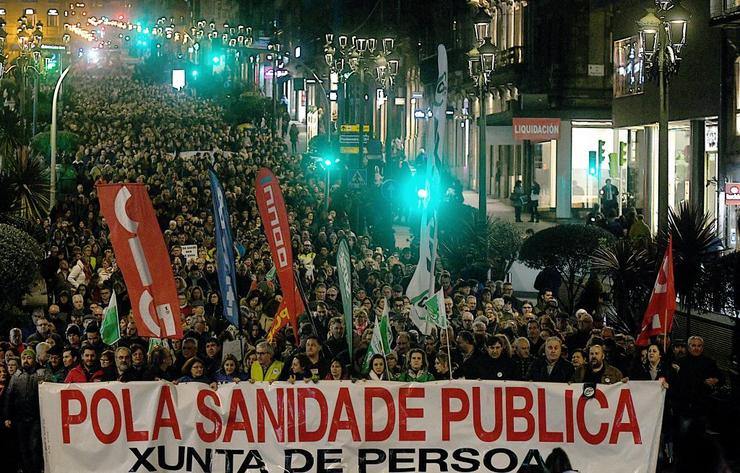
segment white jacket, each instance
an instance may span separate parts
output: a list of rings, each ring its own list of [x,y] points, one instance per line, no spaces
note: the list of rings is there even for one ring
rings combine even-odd
[[[80,284],[88,285],[89,283],[86,277],[84,270],[84,265],[80,259],[71,269],[67,279],[68,281],[74,289],[78,288]]]

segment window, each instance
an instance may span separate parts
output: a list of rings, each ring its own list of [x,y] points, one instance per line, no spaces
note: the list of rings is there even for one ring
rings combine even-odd
[[[46,25],[49,27],[58,27],[59,25],[59,15],[58,10],[54,9],[49,9],[47,13],[47,20]]]
[[[613,81],[613,94],[615,98],[639,94],[643,92],[644,75],[643,72],[643,59],[640,51],[639,36],[634,36],[620,40],[614,42],[613,57],[614,64]]]
[[[31,8],[28,8],[24,10],[24,14],[27,16],[33,15],[35,14],[35,10]]]

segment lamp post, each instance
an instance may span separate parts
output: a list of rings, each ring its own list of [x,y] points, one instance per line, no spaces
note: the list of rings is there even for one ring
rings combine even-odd
[[[350,37],[343,35],[338,36],[338,48],[333,45],[334,34],[328,33],[326,37],[326,43],[324,49],[325,60],[331,72],[337,74],[341,85],[346,83],[350,76],[357,74],[359,78],[361,103],[359,117],[359,160],[358,167],[362,165],[365,150],[364,141],[364,131],[367,102],[365,98],[367,91],[365,80],[365,74],[376,61],[377,40],[371,37],[367,38],[362,38],[354,36]],[[382,47],[387,47],[389,44]]]
[[[67,75],[71,67],[71,64],[62,72],[55,87],[52,103],[52,112],[50,134],[50,146],[51,150],[50,157],[50,195],[49,212],[51,214],[55,206],[56,200],[56,166],[57,144],[57,103],[62,83],[64,79]]]
[[[277,93],[278,89],[277,84],[277,70],[279,66],[280,53],[282,48],[279,38],[281,32],[277,29],[277,25],[275,23],[273,31],[273,35],[268,45],[268,49],[272,51],[272,98],[273,110],[271,122],[271,130],[274,135],[277,131]]]
[[[478,46],[468,53],[469,73],[474,82],[478,92],[479,108],[479,145],[478,168],[478,185],[479,195],[478,216],[479,224],[484,225],[487,221],[487,157],[485,100],[488,89],[488,82],[490,74],[494,70],[497,51],[496,47],[491,43],[490,30],[491,18],[482,8],[474,20],[474,29]]]
[[[35,75],[33,90],[32,121],[32,136],[35,135],[36,127],[36,123],[38,88],[38,78],[39,72],[38,65],[38,61],[41,55],[41,44],[43,40],[43,24],[39,21],[34,25],[25,15],[18,18],[17,36],[20,55],[16,61],[18,67],[21,74],[21,88],[20,107],[23,124],[24,136],[27,132],[26,107],[27,109],[27,74],[29,70],[34,71]],[[6,72],[8,72],[15,66],[11,66]]]
[[[399,60],[391,56],[393,52],[395,41],[392,36],[387,35],[382,39],[383,47],[383,51],[378,56],[376,60],[376,79],[383,89],[386,97],[386,119],[385,142],[385,154],[386,166],[390,161],[392,150],[392,128],[391,124],[392,114],[392,110],[395,99],[395,79],[398,74],[400,64]]]
[[[648,10],[647,14],[638,21],[640,42],[642,46],[642,53],[644,64],[644,69],[651,78],[657,78],[659,85],[659,99],[658,182],[658,232],[664,232],[668,230],[669,184],[668,180],[669,170],[668,143],[669,99],[668,80],[670,76],[677,73],[680,65],[680,53],[686,41],[689,14],[677,1],[669,0],[655,0],[656,8]]]

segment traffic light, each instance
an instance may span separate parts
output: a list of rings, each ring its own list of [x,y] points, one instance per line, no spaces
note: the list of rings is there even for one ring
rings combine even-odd
[[[219,65],[221,60],[220,56],[217,55],[212,58],[212,61],[214,65]]]
[[[626,164],[627,160],[627,143],[625,142],[620,141],[619,144],[619,164],[620,166],[624,166]]]
[[[597,150],[598,160],[599,167],[606,157],[605,154],[604,145],[605,147],[605,141],[603,140],[598,140],[598,146]]]
[[[595,176],[596,176],[597,172],[597,152],[595,151],[589,151],[589,164],[588,171],[590,175]]]

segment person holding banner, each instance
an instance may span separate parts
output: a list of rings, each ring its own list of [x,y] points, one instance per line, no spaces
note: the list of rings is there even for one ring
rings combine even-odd
[[[426,355],[424,351],[418,348],[414,348],[408,351],[406,358],[406,368],[396,379],[396,381],[421,383],[435,380],[434,376],[428,371],[428,367]]]
[[[589,360],[588,364],[581,367],[574,374],[573,381],[579,383],[590,383],[613,384],[626,380],[619,369],[608,364],[605,359],[605,355],[603,346],[598,344],[593,344],[589,349]]]
[[[377,353],[372,356],[369,363],[370,369],[366,375],[366,379],[370,380],[379,381],[388,381],[392,380],[388,370],[386,364],[385,356],[381,353]]]
[[[256,347],[257,360],[252,364],[250,372],[250,382],[265,381],[271,382],[279,379],[284,368],[283,361],[274,360],[274,347],[270,344],[266,342],[259,342]]]
[[[574,373],[574,369],[571,363],[561,357],[562,349],[562,343],[561,339],[555,336],[550,336],[545,342],[545,357],[536,359],[531,365],[527,374],[527,379],[532,381],[568,383],[573,377]]]

